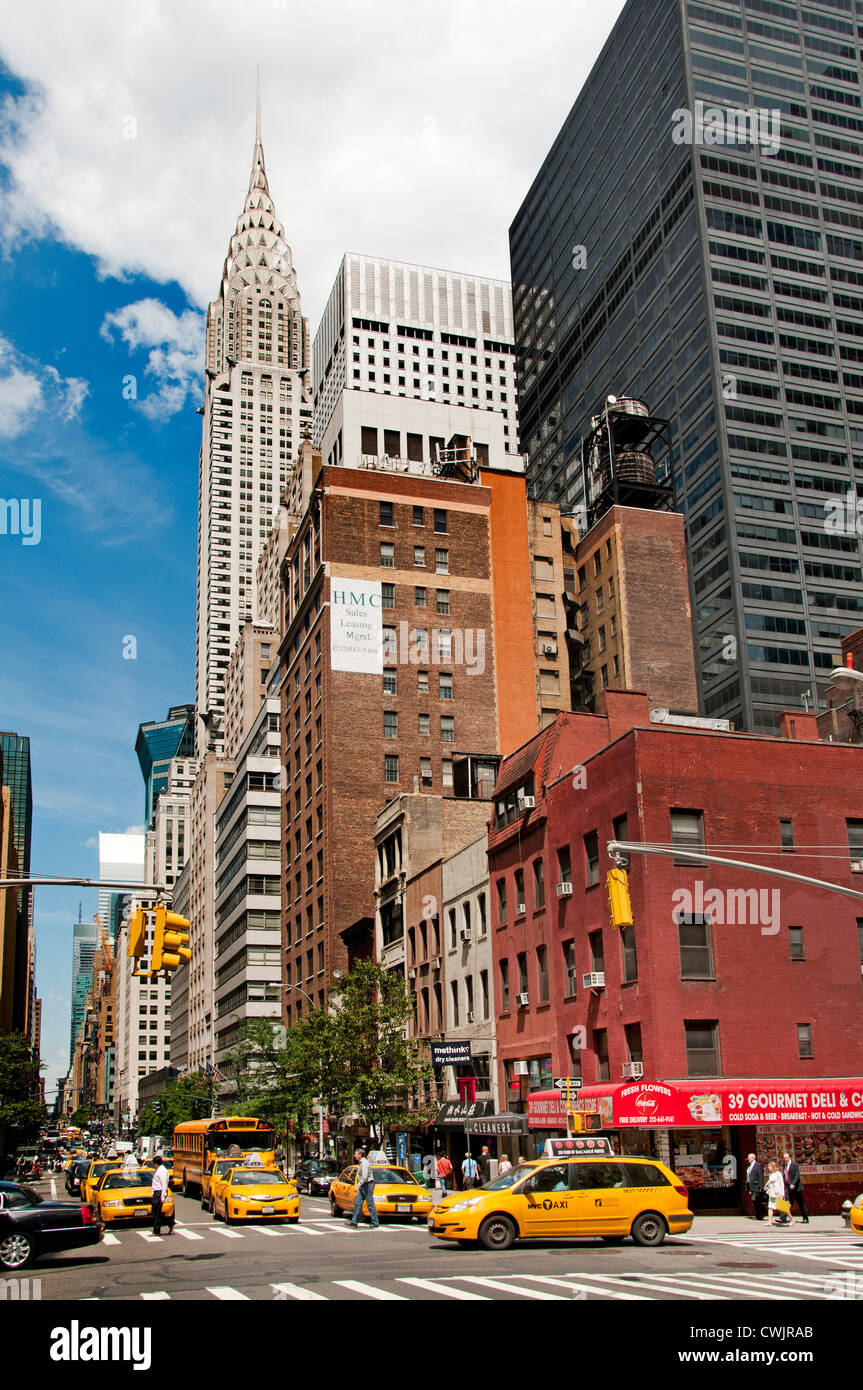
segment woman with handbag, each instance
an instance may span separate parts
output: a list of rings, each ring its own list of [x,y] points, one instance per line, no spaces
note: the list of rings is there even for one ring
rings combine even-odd
[[[772,1227],[778,1223],[774,1219],[777,1211],[790,1218],[790,1205],[785,1196],[785,1186],[783,1173],[774,1161],[768,1165],[767,1189],[768,1201],[768,1225]]]

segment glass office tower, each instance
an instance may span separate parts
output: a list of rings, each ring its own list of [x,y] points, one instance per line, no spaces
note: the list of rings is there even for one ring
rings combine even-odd
[[[148,829],[152,826],[157,798],[167,787],[171,760],[175,758],[191,758],[194,753],[195,723],[195,706],[188,704],[170,708],[166,720],[143,722],[139,727],[135,747],[145,784],[145,824]]]
[[[811,707],[838,656],[841,636],[863,624],[857,494],[863,495],[863,122],[860,51],[863,0],[742,0],[629,0],[514,221],[510,233],[522,451],[528,454],[531,494],[574,507],[581,501],[580,442],[607,394],[635,395],[673,423],[675,497],[686,521],[703,710],[759,732],[774,732],[779,709]]]

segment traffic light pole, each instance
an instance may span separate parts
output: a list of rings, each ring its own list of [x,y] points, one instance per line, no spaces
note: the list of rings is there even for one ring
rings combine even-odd
[[[684,850],[676,846],[661,846],[640,842],[627,842],[612,840],[607,843],[607,850],[619,868],[628,867],[622,861],[632,854],[653,855],[683,860],[697,864],[711,864],[748,870],[805,884],[848,896],[856,900],[863,901],[863,893],[836,883],[794,873],[790,871],[747,861],[742,861],[700,852]]]
[[[124,889],[142,898],[153,899],[169,898],[171,896],[166,885],[152,884],[143,884],[139,882],[96,880],[89,878],[49,876],[32,876],[19,878],[0,878],[0,889],[18,889],[30,886],[77,886],[94,888]]]

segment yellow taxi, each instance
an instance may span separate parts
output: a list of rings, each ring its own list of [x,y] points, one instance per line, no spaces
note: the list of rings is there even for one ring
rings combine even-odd
[[[554,1157],[520,1164],[477,1190],[453,1193],[438,1203],[428,1221],[429,1231],[436,1236],[470,1246],[476,1242],[488,1250],[507,1250],[515,1240],[527,1238],[595,1237],[617,1245],[630,1236],[639,1246],[660,1246],[667,1235],[688,1232],[694,1219],[688,1207],[688,1192],[677,1176],[657,1160],[604,1155],[585,1157]]]
[[[93,1205],[95,1192],[100,1180],[106,1173],[120,1165],[121,1159],[115,1157],[106,1159],[94,1160],[90,1165],[80,1184],[80,1192],[82,1203]]]
[[[863,1192],[856,1197],[852,1206],[850,1214],[850,1228],[859,1234],[863,1234]]]
[[[94,1192],[93,1202],[98,1218],[106,1224],[152,1218],[151,1184],[155,1169],[151,1167],[121,1168],[115,1166],[101,1176]],[[161,1210],[163,1219],[170,1225],[174,1219],[174,1199],[170,1189],[163,1201]]]
[[[213,1209],[213,1197],[211,1189],[212,1180],[222,1177],[240,1164],[244,1164],[244,1159],[233,1158],[212,1160],[202,1174],[201,1191],[201,1209],[209,1211],[212,1215]]]
[[[258,1220],[264,1217],[284,1219],[291,1223],[299,1222],[300,1206],[297,1184],[280,1170],[262,1166],[239,1166],[235,1163],[226,1173],[211,1174],[210,1183],[211,1210],[216,1217],[221,1217],[228,1225],[235,1221]]]
[[[404,1216],[418,1220],[426,1219],[435,1204],[432,1195],[406,1167],[372,1163],[372,1174],[374,1181],[373,1200],[379,1216]],[[331,1184],[329,1192],[331,1214],[335,1217],[352,1215],[357,1193],[357,1165],[352,1165],[344,1170]],[[368,1215],[368,1209],[364,1202],[361,1213]]]

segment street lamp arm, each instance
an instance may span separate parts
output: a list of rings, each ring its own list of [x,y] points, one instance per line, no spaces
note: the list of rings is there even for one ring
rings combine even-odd
[[[828,881],[798,874],[771,866],[717,856],[705,853],[684,850],[676,846],[664,847],[637,842],[610,840],[607,844],[608,853],[616,862],[618,857],[633,854],[655,855],[690,861],[695,864],[711,864],[744,869],[821,888],[863,901],[863,892]]]

